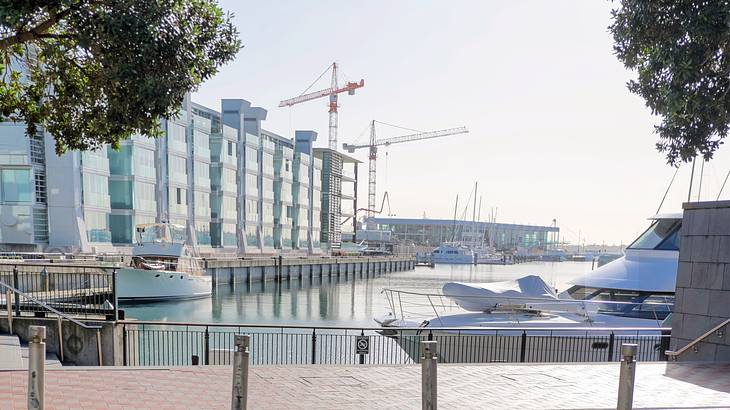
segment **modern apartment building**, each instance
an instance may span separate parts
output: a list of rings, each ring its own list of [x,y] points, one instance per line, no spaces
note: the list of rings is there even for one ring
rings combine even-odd
[[[165,135],[157,140],[138,135],[121,143],[119,151],[108,147],[92,152],[69,152],[59,157],[55,155],[53,138],[45,132],[29,139],[22,124],[0,124],[0,251],[130,252],[135,239],[135,227],[141,224],[164,221],[186,227],[187,241],[201,254],[251,255],[284,252],[308,254],[320,252],[320,226],[322,161],[314,157],[311,145],[317,134],[311,131],[297,132],[297,138],[306,139],[307,149],[294,149],[303,145],[297,141],[262,129],[261,124],[266,118],[266,110],[241,99],[221,101],[221,112],[192,102],[187,98],[176,118],[160,121]]]

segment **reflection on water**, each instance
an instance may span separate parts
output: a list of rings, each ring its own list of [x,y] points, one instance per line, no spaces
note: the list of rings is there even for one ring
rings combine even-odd
[[[495,265],[438,265],[434,268],[418,267],[413,271],[395,273],[362,279],[342,276],[300,281],[296,280],[289,281],[231,285],[225,284],[219,285],[211,298],[185,301],[167,302],[122,306],[128,318],[151,320],[182,321],[186,322],[299,324],[314,325],[374,326],[373,317],[387,313],[388,302],[381,292],[382,288],[429,292],[439,292],[445,282],[454,281],[483,283],[513,279],[530,274],[539,275],[549,284],[561,291],[567,287],[567,282],[591,270],[591,262],[533,262],[523,264],[503,266]]]

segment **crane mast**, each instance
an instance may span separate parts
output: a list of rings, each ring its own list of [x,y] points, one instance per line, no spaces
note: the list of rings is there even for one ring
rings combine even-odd
[[[329,96],[328,113],[329,111],[329,136],[328,147],[333,150],[337,149],[338,108],[338,94],[346,92],[350,95],[354,95],[356,89],[364,87],[364,78],[357,82],[348,82],[341,88],[338,83],[337,64],[336,62],[331,65],[328,68],[320,77],[330,70],[332,71],[331,82],[330,87],[322,90],[300,95],[296,97],[280,101],[279,107],[293,106],[293,105]]]
[[[376,171],[377,147],[383,145],[388,146],[394,144],[435,138],[458,134],[469,133],[466,127],[453,128],[434,131],[411,134],[385,139],[377,140],[375,128],[376,121],[372,120],[370,126],[370,139],[369,144],[363,145],[343,144],[343,149],[351,153],[358,149],[368,147],[369,151],[368,196],[368,202],[367,217],[373,217],[375,213],[376,193]]]
[[[375,127],[375,120],[371,121],[369,155],[368,190],[368,217],[374,216],[374,212],[376,199],[376,165],[377,151]]]

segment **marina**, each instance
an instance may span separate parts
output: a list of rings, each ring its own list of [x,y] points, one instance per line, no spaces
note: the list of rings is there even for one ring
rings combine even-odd
[[[529,8],[509,2],[370,2],[244,3],[226,0],[130,0],[123,2],[76,1],[0,3],[0,222],[0,409],[417,409],[730,408],[730,214],[728,157],[723,148],[730,126],[729,2],[725,1],[531,2]]]

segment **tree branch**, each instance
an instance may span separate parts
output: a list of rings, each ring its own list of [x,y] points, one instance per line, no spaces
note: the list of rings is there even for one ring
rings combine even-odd
[[[71,13],[74,9],[74,7],[70,7],[57,13],[51,12],[48,19],[28,30],[18,32],[12,36],[0,39],[0,50],[6,49],[14,45],[41,38],[50,38],[48,31],[60,21]]]

